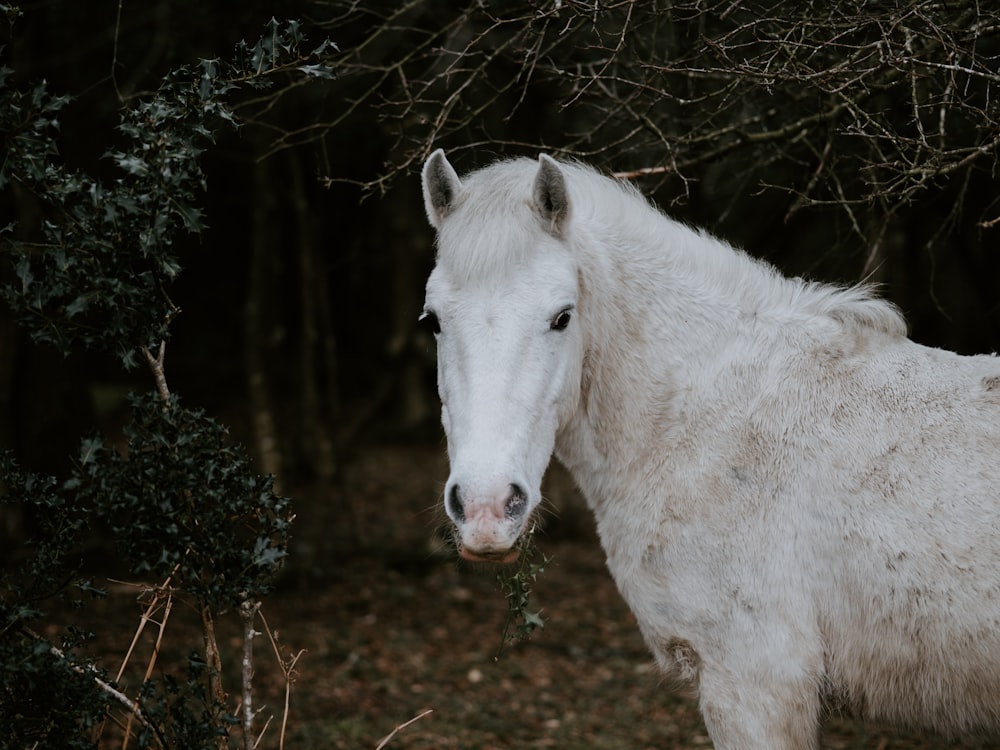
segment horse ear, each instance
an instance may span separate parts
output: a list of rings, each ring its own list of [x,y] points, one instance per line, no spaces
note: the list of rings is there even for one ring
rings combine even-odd
[[[533,194],[535,204],[548,232],[558,237],[562,235],[568,222],[570,211],[570,204],[563,171],[557,161],[542,153],[539,157],[539,170],[535,179]]]
[[[443,149],[438,149],[429,156],[424,165],[422,173],[423,196],[427,215],[432,226],[439,230],[442,221],[448,214],[453,206],[461,187],[461,182],[456,172],[445,156]]]

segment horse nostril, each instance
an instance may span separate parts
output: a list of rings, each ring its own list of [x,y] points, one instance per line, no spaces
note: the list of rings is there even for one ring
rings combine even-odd
[[[517,484],[510,484],[511,491],[505,503],[505,513],[508,518],[517,518],[524,514],[527,503],[527,495],[523,489]]]
[[[464,505],[461,498],[459,486],[455,484],[450,489],[446,497],[446,509],[453,520],[462,522],[465,518],[464,509]]]

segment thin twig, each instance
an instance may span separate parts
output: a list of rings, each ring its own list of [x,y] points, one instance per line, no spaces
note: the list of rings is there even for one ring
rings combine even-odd
[[[120,90],[117,80],[116,70],[118,63],[118,51],[121,22],[122,9],[124,0],[119,0],[117,10],[114,33],[112,58],[110,74],[111,82],[118,100],[120,104],[124,104],[125,100]]]
[[[382,739],[376,747],[375,750],[382,750],[397,733],[422,718],[433,712],[433,709],[428,709],[396,727],[386,736]]]
[[[161,620],[156,623],[158,627],[157,637],[152,650],[142,682],[144,684],[149,681],[153,673],[161,647],[167,621],[169,617],[173,602],[172,593],[167,589],[166,599]],[[150,603],[142,617],[141,622],[125,660],[122,665],[117,680],[119,680],[138,637],[144,627],[146,622],[151,621],[151,614],[162,594],[160,588],[154,595],[154,600]],[[122,750],[126,750],[131,732],[131,725],[133,714],[130,714],[125,731]]]
[[[146,624],[151,621],[152,615],[164,591],[168,591],[168,604],[163,618],[160,623],[160,633],[147,672],[147,680],[150,674],[158,652],[163,630],[169,613],[170,605],[170,584],[172,576],[178,571],[179,563],[161,585],[151,588],[155,592],[153,598],[140,617],[140,621],[114,680],[115,684],[121,684],[124,673]],[[96,743],[103,735],[108,718],[107,714],[103,720],[92,729],[91,734],[92,740]],[[131,712],[124,731],[123,750],[127,745],[132,719]]]
[[[268,717],[263,726],[258,734],[256,739],[253,745],[254,750],[256,750],[261,744],[266,733],[272,722],[274,718],[273,714]]]
[[[628,171],[620,171],[614,172],[610,175],[617,179],[633,179],[638,177],[667,174],[676,171],[675,167],[671,165],[661,165],[663,166],[646,167]]]
[[[149,729],[158,746],[166,749],[167,744],[156,725],[147,718],[138,704],[133,702],[124,694],[103,680],[97,671],[93,666],[69,663],[70,669],[76,673],[92,679],[99,689],[121,704],[145,726]],[[60,659],[68,662],[65,653],[49,643],[49,652]],[[45,641],[40,635],[25,628],[26,633],[38,641]]]
[[[284,701],[282,718],[279,737],[279,750],[284,750],[290,703],[291,686],[294,681],[294,669],[301,656],[306,653],[306,649],[301,649],[286,662],[281,655],[277,640],[262,611],[258,611],[259,615],[274,652],[284,676]]]
[[[116,682],[120,682],[122,678],[128,662],[129,661],[140,636],[144,629],[147,622],[151,621],[151,616],[164,592],[166,592],[169,600],[171,589],[171,580],[181,565],[177,564],[169,576],[165,579],[163,583],[151,589],[154,593],[153,599],[150,602],[141,616],[139,625],[124,658],[115,679]],[[165,615],[161,624],[164,626],[167,619]]]

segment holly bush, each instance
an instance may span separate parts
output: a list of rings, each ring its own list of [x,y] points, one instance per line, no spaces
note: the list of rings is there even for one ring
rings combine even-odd
[[[41,211],[38,225],[0,229],[0,261],[8,265],[0,295],[32,340],[68,352],[88,349],[114,356],[125,369],[147,362],[156,387],[131,397],[124,445],[115,445],[99,434],[84,436],[67,477],[53,477],[22,468],[11,452],[0,452],[0,503],[25,508],[33,520],[31,540],[17,554],[17,567],[0,572],[0,748],[96,748],[111,710],[124,711],[135,746],[190,749],[226,747],[235,719],[220,684],[220,665],[212,622],[231,610],[252,614],[245,631],[251,639],[257,600],[269,592],[286,556],[292,514],[290,502],[274,492],[274,478],[256,475],[245,451],[230,440],[224,427],[199,409],[185,407],[167,386],[162,353],[176,309],[169,288],[182,270],[176,238],[204,228],[201,202],[206,180],[199,159],[221,129],[241,126],[232,104],[243,93],[259,94],[281,76],[319,80],[333,75],[328,41],[308,51],[298,23],[272,20],[257,43],[239,43],[230,60],[205,60],[170,71],[153,93],[123,102],[118,139],[122,146],[105,154],[116,176],[103,180],[65,166],[59,155],[60,113],[70,99],[39,82],[17,89],[12,69],[0,66],[0,190],[30,195]],[[83,567],[81,550],[95,528],[111,536],[135,579],[169,583],[169,592],[193,602],[204,623],[203,644],[191,650],[183,675],[160,671],[127,697],[109,675],[77,654],[93,635],[55,618],[105,593]],[[243,724],[244,744],[249,747],[252,727]],[[15,16],[14,9],[0,4],[0,11]]]

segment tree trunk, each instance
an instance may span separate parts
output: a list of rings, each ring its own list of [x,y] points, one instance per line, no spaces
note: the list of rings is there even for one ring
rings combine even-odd
[[[324,403],[322,392],[331,393],[331,388],[320,389],[320,381],[331,379],[334,374],[320,367],[321,362],[328,365],[332,334],[323,324],[327,306],[321,302],[326,298],[327,283],[317,248],[316,233],[301,167],[296,154],[290,154],[288,161],[290,168],[291,199],[296,223],[301,277],[300,282],[300,386],[302,434],[304,438],[303,450],[314,474],[324,485],[332,481],[336,468],[336,458],[328,418],[329,404]],[[325,327],[327,343],[321,340],[321,331]]]
[[[273,280],[274,274],[272,253],[275,245],[273,231],[273,187],[269,179],[268,161],[264,160],[254,164],[254,178],[250,265],[249,279],[244,312],[244,357],[253,430],[258,457],[263,473],[281,477],[282,457],[278,446],[276,421],[267,366],[267,353],[271,343],[270,313],[267,302],[273,295]]]

